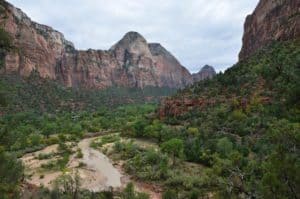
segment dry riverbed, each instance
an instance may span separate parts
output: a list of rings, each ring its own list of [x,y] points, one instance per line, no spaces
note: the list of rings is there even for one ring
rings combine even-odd
[[[83,157],[79,158],[74,154],[71,155],[66,169],[64,173],[70,173],[70,174],[78,172],[81,180],[81,184],[82,188],[95,192],[105,190],[111,187],[117,189],[122,187],[121,180],[122,176],[118,169],[114,167],[109,159],[103,154],[97,150],[90,148],[90,143],[94,138],[87,138],[89,139],[84,139],[78,143],[78,145],[73,147],[73,151],[81,150]],[[27,154],[21,158],[25,166],[25,171],[27,178],[28,183],[38,186],[43,186],[51,189],[54,185],[55,179],[63,174],[63,171],[54,171],[42,169],[40,165],[53,161],[59,157],[54,156],[48,159],[39,159],[39,154],[55,154],[58,150],[58,145],[52,145],[40,151],[28,154]]]
[[[42,186],[51,189],[54,187],[56,179],[63,174],[73,174],[78,173],[81,180],[81,188],[96,192],[106,190],[112,188],[115,190],[122,190],[129,182],[133,181],[138,191],[148,192],[152,199],[159,199],[160,195],[159,191],[156,191],[157,188],[148,184],[140,182],[134,182],[130,176],[126,175],[122,168],[122,164],[118,163],[113,163],[108,157],[98,150],[91,148],[90,145],[94,139],[98,139],[103,136],[92,138],[87,138],[82,140],[76,144],[68,143],[71,147],[74,153],[71,155],[64,171],[53,171],[42,168],[42,165],[58,159],[60,155],[56,155],[58,151],[58,145],[52,145],[47,147],[42,150],[24,155],[21,159],[25,166],[26,179],[28,183],[37,186]],[[78,157],[76,152],[81,149],[82,157]],[[49,158],[38,158],[42,155],[49,155]]]

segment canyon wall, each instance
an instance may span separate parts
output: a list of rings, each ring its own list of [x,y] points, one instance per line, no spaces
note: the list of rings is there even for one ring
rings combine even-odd
[[[244,28],[243,45],[241,51],[239,55],[240,61],[250,56],[262,47],[269,44],[273,41],[281,41],[293,39],[300,38],[300,0],[261,0],[257,6],[255,10],[251,15],[247,16]]]
[[[38,71],[42,77],[58,80],[68,87],[78,87],[102,89],[113,86],[130,87],[137,87],[141,88],[148,86],[178,88],[182,88],[193,83],[193,77],[186,68],[182,66],[176,58],[162,46],[156,43],[148,43],[143,36],[136,32],[128,32],[121,40],[108,50],[77,50],[72,43],[64,38],[63,34],[50,27],[33,22],[30,18],[19,9],[4,1],[0,1],[0,27],[11,35],[16,50],[9,52],[5,57],[5,67],[0,70],[1,74],[17,73],[22,76],[29,76],[32,71]]]

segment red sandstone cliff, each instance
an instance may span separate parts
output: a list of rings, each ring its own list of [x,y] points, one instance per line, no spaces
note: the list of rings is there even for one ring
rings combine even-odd
[[[239,55],[240,60],[244,59],[251,55],[259,49],[264,46],[275,40],[287,40],[295,38],[300,38],[300,0],[261,0],[252,15],[249,15],[246,19],[244,27],[243,46],[241,51]]]
[[[38,24],[34,22],[21,11],[8,3],[1,1],[0,23],[0,27],[4,28],[12,37],[14,45],[18,50],[13,51],[6,55],[5,60],[5,67],[0,72],[3,73],[17,73],[23,76],[27,76],[34,70],[38,71],[42,77],[58,80],[68,87],[76,87],[95,88],[100,89],[112,86],[137,87],[153,86],[160,87],[181,88],[192,83],[193,81],[191,74],[165,49],[159,44],[148,44],[146,40],[139,34],[135,32],[129,32],[116,44],[110,49],[106,51],[102,50],[92,50],[84,51],[76,50],[71,42],[67,41],[61,33],[47,26]]]

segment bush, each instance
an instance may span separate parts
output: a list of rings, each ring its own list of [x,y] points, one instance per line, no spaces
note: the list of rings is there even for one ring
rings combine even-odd
[[[168,190],[164,192],[162,196],[162,199],[178,199],[178,195],[176,191],[172,190]]]
[[[152,149],[149,149],[145,151],[141,151],[134,156],[134,157],[130,159],[126,162],[125,167],[126,171],[133,174],[140,179],[147,180],[160,180],[166,178],[168,174],[168,156],[164,155],[159,152]]]
[[[233,145],[232,143],[228,138],[224,137],[224,138],[219,139],[217,143],[217,150],[221,155],[221,156],[225,157],[230,155],[230,154],[233,149]]]
[[[0,198],[6,198],[17,197],[18,193],[19,184],[20,184],[23,173],[23,167],[21,162],[13,155],[4,151],[4,150],[1,146],[0,149]]]
[[[178,158],[182,156],[183,152],[183,140],[174,138],[170,140],[163,143],[161,146],[162,151],[167,153],[171,155],[173,158],[173,165],[175,164],[175,160],[176,156]]]
[[[120,141],[120,137],[118,135],[114,135],[115,134],[111,135],[107,135],[103,136],[97,140],[96,140],[92,143],[94,143],[94,146],[101,147],[106,144],[111,143],[118,142]]]
[[[127,185],[124,190],[121,194],[121,198],[124,199],[149,199],[149,195],[145,193],[140,193],[135,191],[134,189],[134,185],[131,183],[127,184]]]
[[[76,158],[80,158],[79,159],[83,158],[83,154],[81,149],[78,149],[77,152]]]
[[[48,153],[49,154],[39,153],[37,158],[40,160],[49,159],[54,156],[52,155],[54,154]]]

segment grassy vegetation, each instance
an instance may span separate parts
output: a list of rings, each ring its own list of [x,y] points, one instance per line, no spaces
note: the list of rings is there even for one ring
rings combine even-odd
[[[47,170],[60,171],[64,171],[62,170],[66,169],[66,166],[69,161],[70,156],[73,152],[71,148],[73,146],[68,146],[68,145],[62,142],[60,142],[58,148],[58,152],[54,154],[49,154],[43,155],[39,154],[38,158],[44,158],[48,159],[52,156],[57,155],[59,155],[59,158],[55,160],[52,160],[46,163],[41,165],[41,168]]]
[[[99,138],[95,140],[91,143],[91,147],[96,148],[100,148],[104,145],[110,143],[112,143],[120,141],[120,139],[119,135],[115,134],[111,134],[113,135],[106,135]]]

